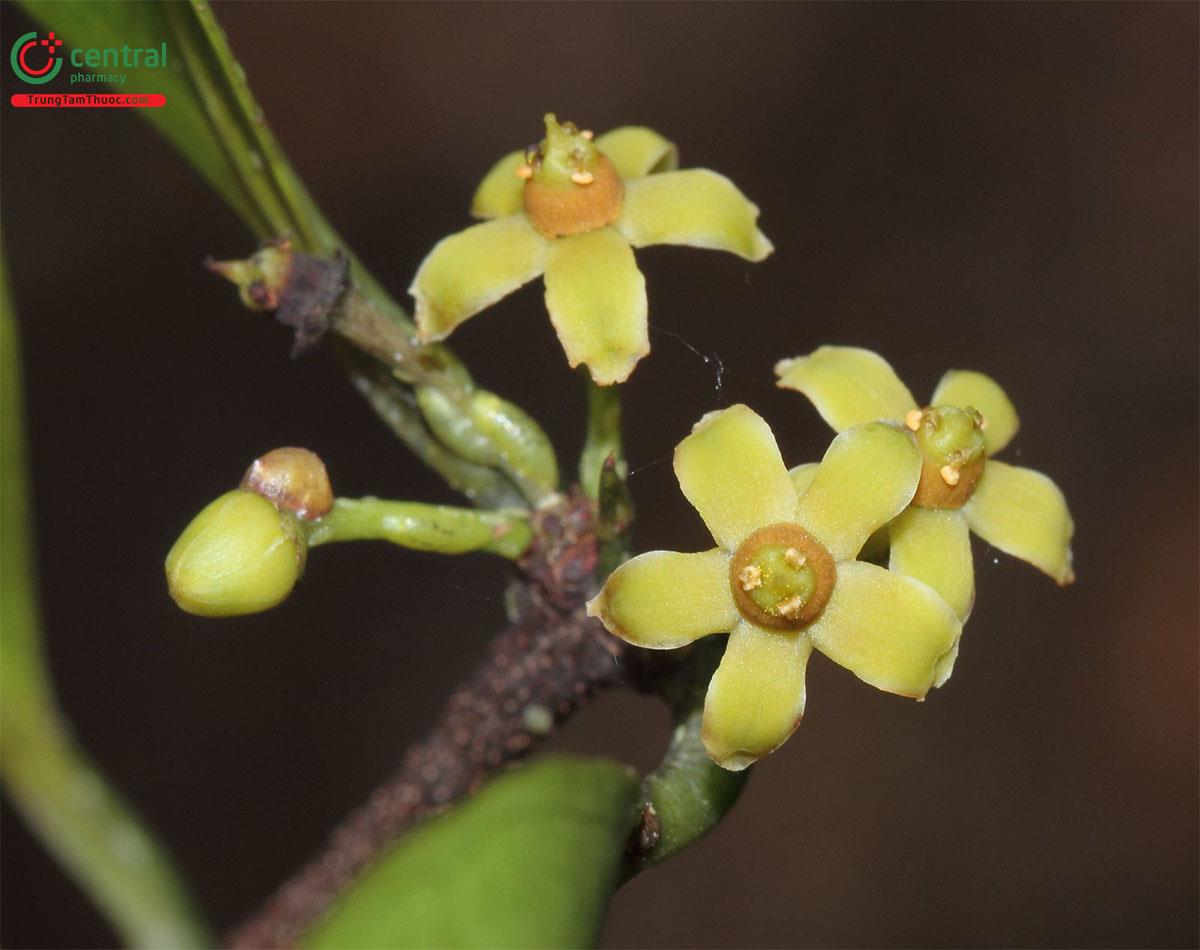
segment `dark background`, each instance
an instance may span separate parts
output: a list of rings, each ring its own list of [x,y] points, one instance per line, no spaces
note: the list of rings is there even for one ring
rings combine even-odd
[[[626,390],[639,548],[697,549],[708,537],[675,485],[668,454],[703,411],[748,400],[772,422],[790,463],[818,458],[831,435],[802,397],[773,389],[772,362],[830,341],[870,346],[887,356],[920,399],[948,367],[980,368],[1004,383],[1024,422],[1005,457],[1051,474],[1075,513],[1077,584],[1063,591],[1028,566],[976,545],[979,596],[953,680],[921,706],[872,690],[824,659],[811,664],[807,719],[787,747],[760,765],[739,806],[709,839],[616,895],[606,946],[1031,945],[1195,945],[1197,938],[1197,8],[1195,4],[962,5],[221,5],[218,11],[282,142],[328,214],[379,277],[399,294],[434,241],[463,226],[474,183],[501,153],[537,138],[544,110],[597,129],[648,123],[679,142],[684,162],[726,172],[758,203],[777,253],[762,265],[678,247],[638,253],[649,283],[653,350]],[[284,331],[240,309],[232,292],[198,266],[205,254],[237,256],[254,245],[237,220],[134,112],[18,110],[3,105],[3,221],[24,337],[42,593],[50,658],[63,703],[83,742],[170,845],[217,927],[231,926],[320,845],[327,830],[397,764],[502,621],[503,565],[482,557],[454,560],[362,544],[317,551],[295,596],[268,615],[216,623],[181,614],[165,595],[161,559],[188,519],[268,447],[300,443],[324,455],[338,492],[454,502],[454,496],[399,447],[347,386],[327,352],[291,364]],[[581,392],[561,355],[534,284],[467,325],[452,340],[483,382],[544,419],[568,470],[580,443]],[[10,947],[108,944],[111,934],[5,807],[2,944]],[[655,703],[614,695],[580,716],[558,744],[651,766],[667,735],[666,716]],[[2,43],[32,26],[6,6]],[[694,350],[720,356],[722,382]]]

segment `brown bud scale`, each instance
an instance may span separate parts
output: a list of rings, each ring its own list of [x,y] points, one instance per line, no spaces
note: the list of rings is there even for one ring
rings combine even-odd
[[[324,464],[316,454],[305,448],[284,447],[272,450],[254,461],[244,475],[239,487],[263,496],[280,508],[288,510],[303,520],[316,520],[327,514],[334,504],[333,490]]]

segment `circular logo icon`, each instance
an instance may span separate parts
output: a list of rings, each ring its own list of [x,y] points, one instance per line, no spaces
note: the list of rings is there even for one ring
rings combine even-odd
[[[52,30],[47,37],[39,40],[36,32],[29,32],[18,38],[12,46],[10,54],[10,63],[14,73],[26,83],[41,84],[48,82],[58,74],[62,65],[62,60],[57,54],[58,48],[62,46],[62,41],[56,38]]]

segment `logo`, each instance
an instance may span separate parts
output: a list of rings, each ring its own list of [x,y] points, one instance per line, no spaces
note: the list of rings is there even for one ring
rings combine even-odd
[[[11,48],[10,63],[15,74],[26,83],[35,84],[44,84],[57,76],[62,66],[62,59],[56,55],[63,42],[56,38],[53,31],[49,32],[48,37],[39,40],[36,31],[25,34],[17,39]]]

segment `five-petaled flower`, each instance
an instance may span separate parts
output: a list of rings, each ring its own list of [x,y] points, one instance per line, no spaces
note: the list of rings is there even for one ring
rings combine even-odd
[[[776,368],[780,386],[798,390],[811,400],[824,419],[839,432],[869,421],[890,421],[909,430],[922,455],[922,477],[911,506],[888,527],[890,569],[922,580],[941,593],[963,621],[968,616],[975,596],[969,533],[970,529],[996,548],[1027,561],[1064,586],[1074,580],[1070,542],[1074,528],[1063,494],[1048,477],[1031,469],[1009,465],[991,458],[1011,441],[1019,426],[1016,410],[1000,386],[982,372],[949,370],[939,382],[927,407],[921,409],[889,364],[875,352],[853,347],[823,346],[807,356],[781,361]],[[801,466],[792,471],[800,483],[814,467]]]
[[[773,246],[757,228],[758,210],[729,179],[706,169],[677,170],[676,147],[648,128],[622,127],[597,137],[545,116],[546,136],[539,146],[507,155],[485,176],[472,202],[472,215],[489,220],[441,240],[421,264],[411,286],[419,335],[426,340],[443,339],[465,320],[543,274],[546,306],[571,366],[586,364],[595,382],[606,385],[624,381],[649,348],[645,283],[631,249],[658,244],[678,244],[728,251],[754,262],[769,256]]]
[[[725,769],[740,770],[781,745],[798,725],[805,706],[805,666],[814,647],[874,687],[919,699],[945,680],[962,627],[956,616],[934,589],[915,579],[854,559],[869,535],[909,506],[920,477],[921,458],[910,437],[894,426],[872,423],[839,434],[803,491],[798,493],[767,422],[742,404],[705,416],[676,448],[674,466],[682,491],[702,517],[719,546],[703,553],[648,552],[619,566],[587,609],[612,632],[630,643],[653,649],[678,648],[708,634],[730,632],[725,654],[709,685],[704,709],[703,740],[709,755]]]

